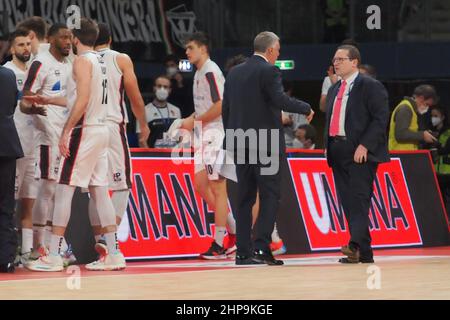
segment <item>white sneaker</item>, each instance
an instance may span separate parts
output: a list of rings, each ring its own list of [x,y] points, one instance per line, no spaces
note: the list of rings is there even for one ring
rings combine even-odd
[[[34,271],[42,271],[47,272],[62,271],[64,268],[63,261],[60,255],[46,255],[38,258],[37,260],[31,261],[24,265],[27,269]]]
[[[125,268],[126,264],[125,259],[123,255],[119,250],[117,253],[111,254],[107,254],[98,260],[86,265],[86,269],[92,271],[104,271],[121,270]]]

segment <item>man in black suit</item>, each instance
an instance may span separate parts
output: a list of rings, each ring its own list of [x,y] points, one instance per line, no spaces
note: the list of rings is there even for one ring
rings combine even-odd
[[[333,58],[333,62],[336,73],[341,79],[330,88],[326,101],[326,119],[324,140],[328,164],[332,169],[338,195],[342,204],[349,227],[351,238],[348,245],[343,246],[341,250],[347,257],[338,260],[342,263],[373,263],[373,255],[369,230],[369,211],[370,203],[373,192],[373,183],[379,163],[389,161],[386,132],[389,116],[388,95],[383,85],[379,81],[358,73],[358,67],[361,61],[360,54],[356,46],[344,45],[338,48]]]
[[[14,218],[15,198],[14,200],[15,186],[16,159],[23,157],[22,149],[15,125],[13,117],[17,103],[18,91],[14,72],[0,65],[0,99],[1,103],[0,110],[0,195],[0,272],[14,272],[14,262],[17,245],[17,236],[13,216]]]
[[[237,188],[238,197],[236,210],[237,242],[236,264],[258,264],[283,265],[282,261],[274,259],[270,249],[271,234],[273,230],[280,197],[280,176],[279,172],[280,162],[284,159],[285,147],[283,129],[281,118],[281,110],[303,114],[307,115],[308,122],[312,119],[314,113],[309,104],[290,97],[285,94],[283,89],[280,70],[273,65],[279,56],[280,44],[278,36],[271,32],[262,32],[255,37],[254,44],[255,54],[246,62],[235,67],[229,72],[225,84],[222,112],[223,121],[226,132],[224,143],[226,150],[234,153],[238,181]],[[255,225],[255,238],[253,244],[251,240],[252,218],[252,207],[255,202],[257,190],[260,197],[260,213]]]

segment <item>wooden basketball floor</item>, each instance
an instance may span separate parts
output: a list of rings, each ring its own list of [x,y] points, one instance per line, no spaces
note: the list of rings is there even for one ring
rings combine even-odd
[[[376,251],[375,264],[341,265],[337,263],[338,253],[302,255],[288,255],[279,257],[285,261],[285,265],[280,267],[263,266],[249,267],[236,267],[233,260],[213,261],[187,260],[164,262],[130,262],[126,270],[110,272],[88,272],[84,268],[72,267],[65,272],[45,273],[32,272],[20,268],[13,274],[0,274],[0,299],[166,299],[205,299],[233,300],[296,299],[450,299],[450,247],[421,249],[385,250]]]

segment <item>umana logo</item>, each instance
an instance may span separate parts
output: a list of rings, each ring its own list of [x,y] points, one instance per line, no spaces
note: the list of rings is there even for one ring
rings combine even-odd
[[[348,228],[343,208],[339,198],[337,194],[331,169],[327,165],[325,159],[305,159],[296,158],[288,159],[301,213],[306,229],[311,248],[311,250],[318,250],[335,249],[346,243],[349,238]],[[422,244],[421,238],[402,168],[400,159],[394,159],[389,163],[380,165],[374,184],[374,193],[371,200],[371,206],[369,212],[369,225],[374,247],[414,245]]]

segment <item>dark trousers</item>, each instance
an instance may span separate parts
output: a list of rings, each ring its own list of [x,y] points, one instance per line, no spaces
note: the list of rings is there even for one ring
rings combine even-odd
[[[0,157],[0,264],[5,264],[14,262],[17,246],[17,234],[14,223],[15,197],[14,199],[15,185],[16,159],[12,158],[4,158]]]
[[[373,258],[373,253],[371,247],[371,238],[369,230],[369,211],[371,200],[373,193],[373,184],[377,168],[379,163],[369,162],[359,164],[354,162],[354,157],[355,147],[348,141],[336,141],[330,140],[328,150],[328,156],[330,160],[337,191],[347,220],[351,237],[349,245],[360,249],[361,258]]]
[[[235,216],[236,222],[236,234],[237,256],[251,256],[254,250],[262,250],[267,253],[270,253],[271,235],[273,231],[280,200],[280,182],[281,177],[279,169],[276,174],[270,175],[261,175],[261,169],[266,166],[259,164],[237,164],[236,171],[238,180],[237,187],[237,208]],[[252,208],[256,200],[256,196],[258,191],[260,200],[260,211],[254,227],[254,240],[252,244]],[[278,162],[280,167],[282,163]]]

